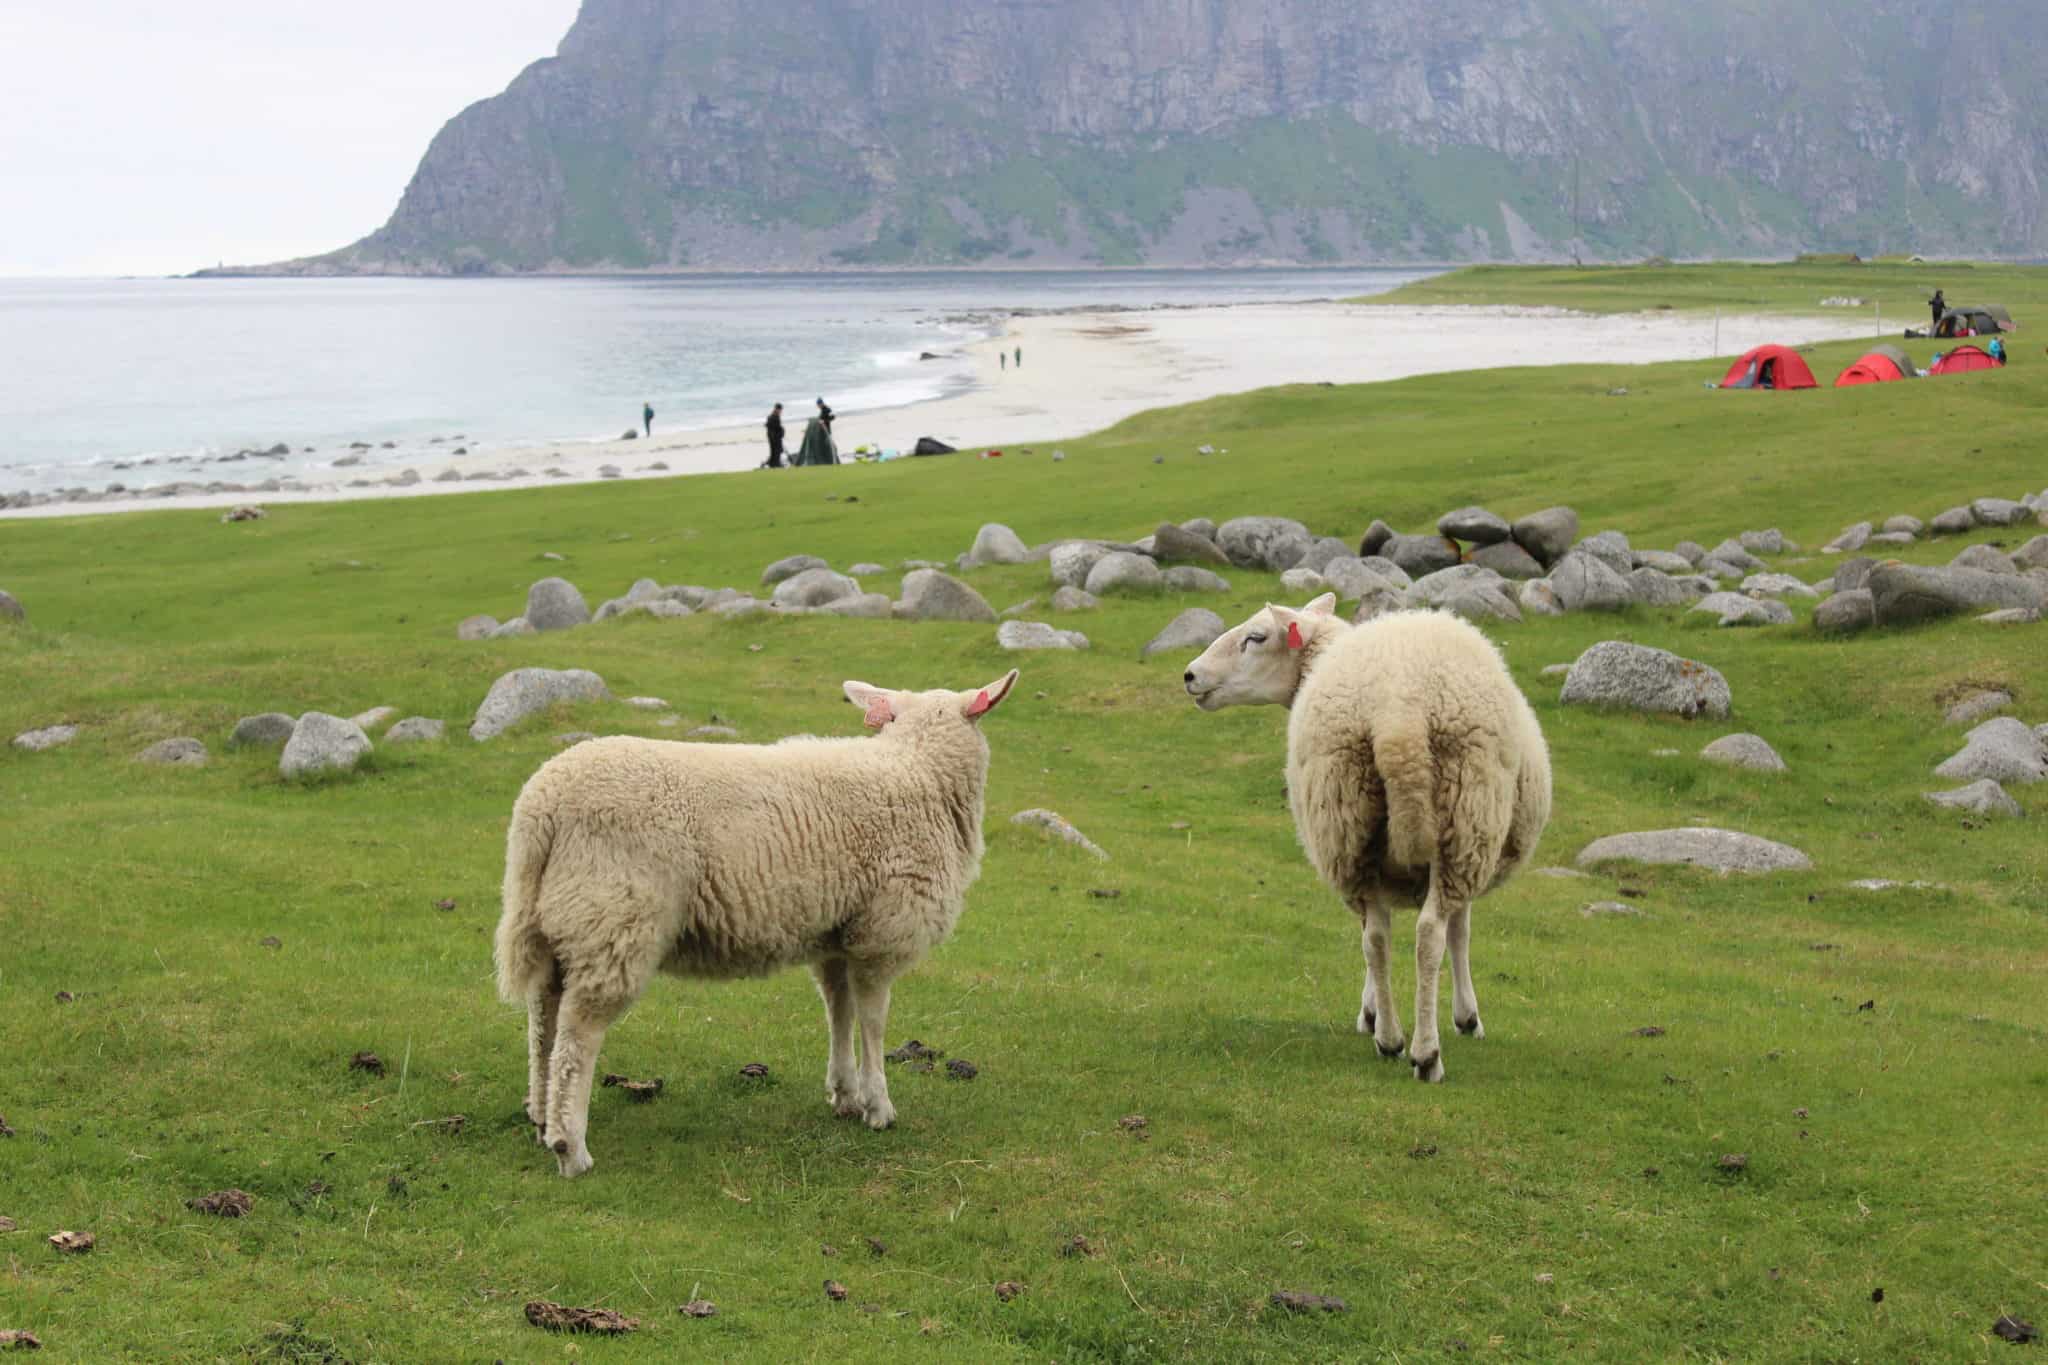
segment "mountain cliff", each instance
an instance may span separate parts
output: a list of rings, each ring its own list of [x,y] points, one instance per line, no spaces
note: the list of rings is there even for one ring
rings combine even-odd
[[[306,273],[818,268],[930,265],[1162,265],[1781,254],[1795,249],[2048,255],[2041,182],[2048,173],[2048,126],[2032,87],[2048,63],[2048,6],[1913,0],[1726,0],[1438,0],[1430,6],[1319,0],[587,0],[556,54],[455,117],[433,141],[390,221],[351,248],[274,269]]]

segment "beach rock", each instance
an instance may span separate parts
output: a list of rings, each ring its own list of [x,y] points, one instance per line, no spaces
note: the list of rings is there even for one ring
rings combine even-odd
[[[1952,791],[1923,793],[1924,799],[1935,805],[1979,815],[1993,815],[2018,818],[2023,817],[2024,811],[1997,781],[1983,779]]]
[[[1978,520],[1970,507],[1958,507],[1949,509],[1937,515],[1932,521],[1929,528],[1933,535],[1964,534],[1976,528]]]
[[[243,718],[234,727],[229,741],[230,747],[281,745],[288,742],[296,725],[296,718],[285,713],[263,713]]]
[[[1182,612],[1141,649],[1141,660],[1166,651],[1202,651],[1229,628],[1219,615],[1206,609],[1196,608]]]
[[[1522,583],[1517,591],[1516,597],[1517,603],[1524,616],[1559,616],[1564,614],[1564,609],[1558,600],[1552,584],[1545,578]]]
[[[1973,569],[1994,574],[2017,574],[2020,570],[2011,557],[1990,544],[1976,544],[1966,548],[1951,560],[1949,567],[1954,568]]]
[[[1941,618],[1976,608],[2024,607],[2039,610],[2048,603],[2048,587],[2026,575],[1989,573],[1974,569],[1915,566],[1888,561],[1873,568],[1868,580],[1876,622],[1887,626]]]
[[[1031,809],[1020,812],[1012,817],[1010,824],[1041,829],[1062,841],[1080,848],[1102,861],[1109,861],[1109,855],[1056,812],[1044,809]]]
[[[938,570],[922,569],[907,574],[902,581],[900,599],[894,604],[893,613],[899,620],[936,620],[993,623],[997,620],[996,612],[979,593],[964,583]]]
[[[1780,530],[1775,527],[1766,530],[1742,532],[1738,539],[1741,547],[1752,554],[1763,555],[1782,555],[1788,552],[1788,543]]]
[[[1978,525],[1989,527],[2004,527],[2022,524],[2032,519],[2030,510],[2021,503],[2007,499],[1986,497],[1974,500],[1970,505],[1970,510]]]
[[[2009,691],[2002,689],[1983,689],[1957,701],[1947,709],[1944,715],[1945,722],[1952,725],[1970,725],[2013,705],[2014,698]]]
[[[1063,586],[1082,587],[1095,564],[1109,552],[1106,546],[1096,542],[1082,541],[1071,541],[1055,545],[1049,553],[1048,564],[1052,581]]]
[[[1689,615],[1707,615],[1715,617],[1721,627],[1782,625],[1795,620],[1789,608],[1776,600],[1752,598],[1736,592],[1712,592],[1701,599],[1690,609]]]
[[[1833,554],[1850,553],[1862,548],[1869,540],[1875,529],[1869,521],[1863,521],[1844,529],[1837,537],[1822,548],[1822,554]]]
[[[1607,836],[1586,846],[1574,861],[1582,868],[1603,862],[1622,861],[1659,865],[1691,865],[1726,874],[1811,870],[1812,862],[1803,852],[1786,845],[1743,833],[1710,828],[1688,828]]]
[[[2011,560],[2019,570],[2041,569],[2048,570],[2048,535],[2039,535],[2029,540],[2010,556]]]
[[[0,622],[22,624],[26,623],[26,612],[19,600],[4,589],[0,589]]]
[[[379,706],[367,710],[350,718],[353,722],[367,733],[373,730],[379,725],[397,715],[397,709],[389,706]]]
[[[1294,567],[1320,573],[1326,565],[1341,558],[1351,558],[1351,547],[1345,542],[1333,537],[1323,537],[1313,542],[1308,551]]]
[[[1775,772],[1786,771],[1786,765],[1767,742],[1755,734],[1740,733],[1722,737],[1703,748],[1699,757],[1711,762],[1750,770]]]
[[[299,718],[281,756],[279,769],[282,776],[289,779],[324,771],[351,771],[372,748],[370,739],[353,721],[319,712],[308,712]]]
[[[1637,568],[1651,568],[1670,575],[1690,575],[1696,562],[1669,550],[1633,550],[1633,560]]]
[[[496,627],[490,634],[493,639],[535,635],[537,630],[522,615]]]
[[[475,641],[488,638],[498,629],[499,623],[493,616],[479,614],[468,617],[457,625],[457,639],[464,641]]]
[[[1381,548],[1380,555],[1391,561],[1408,574],[1418,578],[1460,563],[1461,552],[1456,544],[1441,537],[1400,535],[1396,534]]]
[[[556,576],[537,581],[530,587],[523,619],[537,631],[544,632],[576,627],[589,623],[591,612],[582,594],[566,580]]]
[[[1621,610],[1633,601],[1630,588],[1622,574],[1614,569],[1609,562],[1589,553],[1574,549],[1556,564],[1549,577],[1551,588],[1559,605],[1568,612],[1591,610]]]
[[[1507,521],[1489,510],[1475,506],[1468,506],[1439,517],[1436,528],[1439,535],[1472,545],[1486,546],[1509,541],[1513,530]]]
[[[1527,580],[1542,577],[1545,571],[1543,566],[1518,543],[1511,539],[1485,544],[1473,552],[1470,558],[1471,563],[1489,569],[1507,580]]]
[[[2008,716],[1985,721],[1967,734],[1964,748],[1934,769],[1935,776],[1966,782],[1987,778],[1999,782],[2034,783],[2048,778],[2048,748],[2037,734],[2020,721]]]
[[[1146,556],[1130,552],[1114,551],[1105,555],[1091,567],[1084,585],[1086,591],[1098,598],[1113,592],[1157,592],[1164,587],[1163,576],[1157,564]]]
[[[815,609],[821,614],[850,618],[869,619],[891,619],[895,605],[886,594],[869,592],[825,603]]]
[[[1705,558],[1729,564],[1747,573],[1761,572],[1766,569],[1766,565],[1735,538],[1729,538],[1708,551]]]
[[[203,743],[194,738],[181,737],[159,741],[136,755],[136,761],[161,766],[181,766],[202,767],[208,762],[208,751]]]
[[[1169,522],[1161,522],[1153,534],[1153,557],[1162,563],[1181,562],[1199,564],[1226,565],[1230,561],[1213,539]]]
[[[1329,590],[1329,585],[1321,574],[1307,568],[1299,567],[1286,571],[1281,577],[1281,588],[1284,593],[1295,596],[1313,596]]]
[[[1358,551],[1358,557],[1364,559],[1379,555],[1384,547],[1397,534],[1394,529],[1382,520],[1375,519],[1361,539]]]
[[[1772,596],[1805,599],[1818,599],[1821,594],[1814,588],[1793,576],[1779,573],[1757,573],[1745,578],[1741,584],[1742,591],[1750,593],[1761,593]]]
[[[1867,589],[1851,589],[1838,592],[1820,603],[1815,609],[1813,623],[1816,629],[1828,633],[1851,633],[1865,629],[1875,624],[1873,596]]]
[[[443,720],[420,717],[412,717],[400,721],[389,730],[384,737],[387,744],[415,742],[438,741],[444,737],[446,726]]]
[[[967,555],[970,567],[988,564],[1018,564],[1030,562],[1030,550],[1012,529],[1000,523],[988,523],[980,528]]]
[[[1832,577],[1833,591],[1838,592],[1867,588],[1869,576],[1879,561],[1865,557],[1848,559],[1840,564]]]
[[[1689,718],[1702,716],[1726,718],[1733,698],[1725,678],[1713,668],[1659,649],[1618,641],[1605,641],[1590,647],[1573,665],[1560,694],[1560,703],[1614,706],[1643,712],[1673,714]]]
[[[1301,522],[1285,518],[1265,516],[1237,517],[1218,527],[1217,542],[1233,566],[1279,573],[1296,566],[1316,540]]]
[[[1625,534],[1616,530],[1606,530],[1582,540],[1570,551],[1589,556],[1605,564],[1618,575],[1625,575],[1635,567],[1632,548]]]
[[[998,645],[1005,650],[1039,650],[1048,649],[1083,650],[1091,647],[1087,637],[1079,632],[1062,630],[1040,622],[1006,621],[999,626],[996,637]]]
[[[1673,546],[1673,553],[1686,560],[1688,564],[1696,568],[1708,556],[1704,547],[1695,542],[1684,540]]]
[[[24,732],[15,736],[11,742],[13,747],[29,752],[43,752],[70,744],[80,732],[77,725],[61,724]]]
[[[496,680],[478,710],[470,728],[470,736],[479,742],[490,740],[522,720],[560,703],[609,700],[612,696],[601,677],[587,670],[553,670],[542,668],[525,668],[508,672]]]
[[[829,568],[828,561],[813,555],[793,555],[776,561],[764,568],[761,577],[761,586],[773,586],[808,570]]]
[[[861,595],[861,587],[857,581],[826,568],[810,568],[777,582],[772,595],[772,602],[781,607],[818,607]]]
[[[1511,528],[1512,539],[1540,563],[1547,567],[1553,565],[1567,553],[1578,536],[1579,520],[1577,513],[1570,507],[1558,506],[1534,513],[1517,520]]]
[[[1054,592],[1050,603],[1055,611],[1076,611],[1097,609],[1100,604],[1098,599],[1081,588],[1069,587],[1061,587]],[[1167,577],[1170,585],[1174,571],[1168,570]]]
[[[1698,595],[1689,591],[1679,580],[1660,570],[1648,567],[1632,570],[1623,580],[1631,600],[1636,604],[1654,607],[1670,607],[1684,605]]]

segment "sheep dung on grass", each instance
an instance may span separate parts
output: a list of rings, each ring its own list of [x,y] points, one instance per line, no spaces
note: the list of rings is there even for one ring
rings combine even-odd
[[[1453,965],[1453,1020],[1461,1033],[1484,1037],[1467,956],[1472,901],[1503,883],[1533,852],[1551,812],[1550,760],[1539,723],[1492,644],[1474,627],[1451,615],[1403,610],[1354,626],[1333,615],[1335,596],[1325,594],[1298,611],[1272,604],[1214,642],[1183,675],[1187,691],[1205,711],[1233,705],[1276,704],[1290,708],[1286,786],[1298,834],[1312,865],[1362,920],[1367,969],[1357,1024],[1389,1059],[1403,1053],[1404,1042],[1390,987],[1388,895],[1411,898],[1418,905],[1416,1033],[1407,1047],[1416,1079],[1432,1083],[1444,1077],[1437,1021],[1438,977],[1446,945]]]
[[[512,814],[496,961],[502,998],[527,1005],[530,1073],[527,1112],[566,1178],[590,1170],[586,1120],[598,1053],[608,1026],[640,995],[656,971],[705,979],[752,976],[799,964],[812,969],[830,1026],[826,1094],[835,1112],[883,1130],[895,1121],[882,1064],[891,981],[951,933],[979,870],[989,749],[977,722],[1007,697],[1019,675],[1015,670],[977,691],[897,692],[849,681],[843,689],[878,735],[867,739],[792,738],[771,746],[703,745],[620,737],[589,741],[551,759],[526,783]]]

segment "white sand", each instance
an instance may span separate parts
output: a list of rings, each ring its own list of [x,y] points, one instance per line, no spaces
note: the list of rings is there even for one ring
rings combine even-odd
[[[883,411],[839,413],[834,429],[844,459],[860,444],[908,451],[920,436],[933,436],[965,450],[1078,438],[1146,410],[1282,384],[1305,382],[1364,383],[1453,371],[1579,363],[1648,363],[1736,355],[1766,341],[1792,345],[1870,335],[1868,317],[1733,316],[1720,318],[1718,353],[1712,316],[1659,312],[1615,316],[1494,307],[1413,308],[1317,303],[1048,315],[1013,318],[1006,336],[975,345],[978,388],[962,395]],[[386,478],[398,472],[389,468],[337,471],[338,483],[305,493],[228,493],[54,504],[0,512],[0,516],[87,515],[148,508],[226,506],[437,494],[596,480],[606,464],[634,477],[748,470],[763,462],[766,442],[759,427],[657,435],[655,439],[479,451],[459,460],[413,463],[423,481],[407,487],[347,488],[348,477]],[[436,483],[433,477],[452,467],[466,475],[523,468],[529,476],[499,481]],[[789,420],[789,446],[799,443],[807,412],[796,408]],[[1022,346],[1024,365],[1002,370],[996,355]],[[1702,364],[1702,382],[1719,379],[1720,366]],[[539,474],[551,466],[568,472],[569,480]],[[659,461],[667,471],[643,471]]]

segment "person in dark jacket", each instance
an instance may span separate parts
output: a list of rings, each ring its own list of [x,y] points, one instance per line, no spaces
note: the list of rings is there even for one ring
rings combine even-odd
[[[643,419],[646,435],[651,438],[651,425],[654,411],[650,403],[643,403]]]
[[[817,400],[818,416],[829,433],[834,420],[834,412],[820,396]]]
[[[1938,287],[1936,291],[1928,301],[1932,313],[1931,326],[1937,328],[1947,310],[1943,291]]]
[[[775,468],[783,468],[785,432],[782,416],[783,404],[777,402],[766,419],[766,433],[769,449],[766,467]]]

